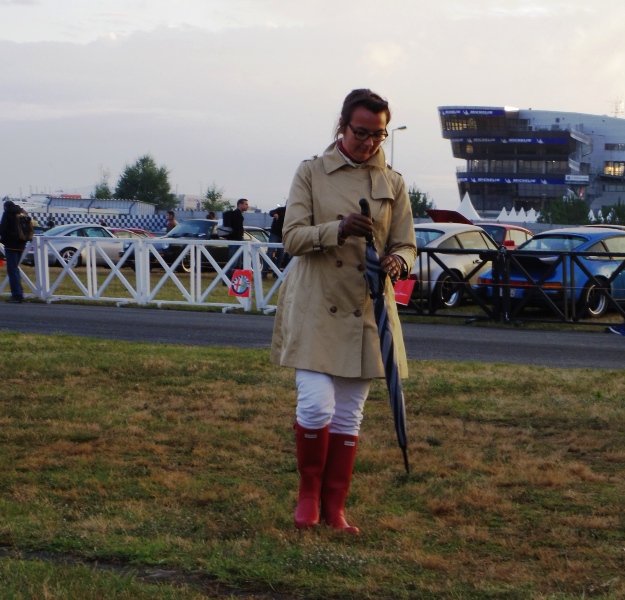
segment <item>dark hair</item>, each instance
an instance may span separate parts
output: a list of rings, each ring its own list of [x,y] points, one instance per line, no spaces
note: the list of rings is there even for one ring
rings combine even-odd
[[[338,139],[339,135],[343,134],[353,115],[355,109],[361,106],[375,114],[385,112],[387,119],[387,126],[391,119],[391,112],[387,101],[377,94],[366,88],[353,90],[348,94],[344,100],[339,121],[335,133],[335,139]]]
[[[244,202],[248,202],[248,200],[244,198],[240,198],[242,199],[237,200],[237,207]]]
[[[168,210],[167,213],[169,215],[175,216],[175,215],[174,211],[170,210]]]

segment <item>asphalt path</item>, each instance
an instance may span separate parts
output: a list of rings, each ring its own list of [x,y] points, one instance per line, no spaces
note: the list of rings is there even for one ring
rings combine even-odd
[[[201,346],[229,346],[251,348],[269,348],[274,319],[270,316],[167,310],[160,309],[36,303],[10,304],[0,303],[0,330],[44,334],[65,334],[137,342],[179,344]],[[460,362],[508,363],[563,368],[625,369],[625,336],[596,332],[556,331],[529,331],[517,328],[482,327],[474,325],[404,324],[403,331],[408,357],[415,360],[442,360]]]

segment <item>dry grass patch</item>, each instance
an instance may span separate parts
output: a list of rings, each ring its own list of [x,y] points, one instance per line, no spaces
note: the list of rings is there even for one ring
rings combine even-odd
[[[625,459],[625,380],[622,373],[436,362],[411,364],[412,377],[405,383],[411,474],[403,473],[384,384],[376,381],[368,401],[347,511],[364,534],[354,539],[324,528],[300,533],[291,526],[297,483],[292,425],[295,401],[293,372],[270,365],[266,351],[155,346],[56,336],[47,337],[2,333],[0,337],[0,473],[0,545],[23,550],[32,548],[133,565],[154,565],[252,588],[314,598],[574,598],[591,595],[617,598],[624,593],[625,551],[625,485],[622,464]]]

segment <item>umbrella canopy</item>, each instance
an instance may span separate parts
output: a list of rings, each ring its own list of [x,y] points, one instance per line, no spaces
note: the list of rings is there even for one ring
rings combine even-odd
[[[387,309],[385,293],[385,284],[387,276],[381,265],[373,236],[371,235],[366,237],[366,248],[365,259],[366,269],[364,274],[374,306],[374,313],[378,331],[386,381],[399,445],[402,450],[406,472],[409,473],[409,466],[407,454],[405,403],[403,391]],[[366,199],[360,199],[361,213],[366,216],[370,216],[370,209]]]

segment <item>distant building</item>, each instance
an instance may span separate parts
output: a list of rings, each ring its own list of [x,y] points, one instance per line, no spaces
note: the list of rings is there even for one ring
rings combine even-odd
[[[502,208],[542,211],[552,200],[573,193],[585,198],[595,213],[604,206],[616,204],[620,198],[625,203],[625,119],[587,114],[500,107],[446,106],[438,107],[443,137],[451,141],[453,157],[465,160],[464,166],[458,168],[456,174],[460,199],[468,192],[475,209],[484,216],[499,213]]]

